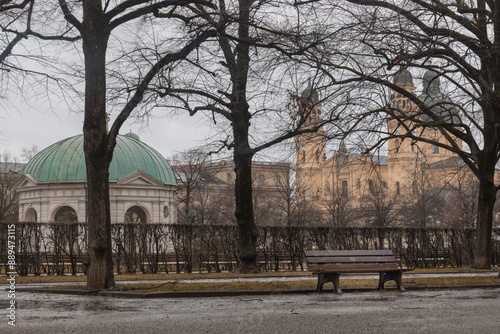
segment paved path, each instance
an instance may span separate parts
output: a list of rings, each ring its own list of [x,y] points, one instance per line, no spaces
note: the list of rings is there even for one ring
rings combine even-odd
[[[120,284],[159,283],[175,282],[190,283],[196,283],[201,281],[205,283],[243,282],[251,281],[262,282],[291,281],[300,281],[304,280],[317,281],[317,276],[313,275],[299,275],[297,276],[280,276],[258,277],[228,278],[218,278],[174,279],[164,278],[166,279],[148,280],[121,280],[116,282]],[[444,278],[463,277],[497,277],[500,273],[496,271],[484,271],[486,272],[463,273],[454,272],[448,273],[406,273],[402,276],[405,278],[430,277],[440,277]],[[45,287],[63,285],[81,285],[86,283],[81,281],[79,282],[55,282],[33,283],[23,283],[19,286],[32,288],[41,287]],[[378,274],[343,274],[340,278],[341,280],[352,279],[378,279]]]
[[[500,323],[500,288],[487,289],[422,291],[408,291],[400,294],[394,291],[334,294],[313,294],[266,296],[257,297],[253,296],[212,298],[159,299],[149,300],[123,299],[94,296],[72,296],[26,293],[16,293],[16,330],[7,325],[8,319],[4,316],[0,325],[0,333],[117,333],[121,334],[136,333],[284,333],[419,333],[499,333]],[[0,303],[0,308],[6,310],[7,302],[4,298]]]

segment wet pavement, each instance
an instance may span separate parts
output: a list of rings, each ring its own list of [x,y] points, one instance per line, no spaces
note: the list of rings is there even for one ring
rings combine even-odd
[[[300,275],[292,276],[278,276],[256,277],[228,278],[207,278],[185,279],[176,279],[140,280],[121,280],[117,282],[120,284],[130,284],[153,283],[172,283],[176,282],[189,283],[196,283],[202,281],[206,283],[243,282],[253,281],[257,282],[296,281],[317,281],[317,276],[313,275]],[[462,273],[457,272],[443,273],[405,273],[403,277],[406,278],[429,277],[440,277],[444,278],[463,277],[499,277],[499,271],[484,271],[486,272]],[[79,282],[55,282],[33,283],[22,283],[22,288],[35,288],[53,286],[81,285],[85,283],[81,281]],[[378,279],[378,275],[374,274],[343,274],[339,280],[358,279]]]
[[[475,289],[395,292],[394,290],[339,294],[325,293],[320,295],[312,293],[293,295],[249,296],[205,298],[133,299],[125,299],[96,296],[74,296],[27,293],[16,293],[16,328],[7,325],[9,320],[5,315],[0,323],[0,333],[139,333],[344,333],[498,333],[500,326],[500,288]],[[3,297],[0,302],[1,309],[6,310],[9,302]]]

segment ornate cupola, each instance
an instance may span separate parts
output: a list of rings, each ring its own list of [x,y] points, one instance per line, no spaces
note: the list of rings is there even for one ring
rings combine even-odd
[[[318,92],[312,86],[311,82],[309,82],[307,87],[300,96],[299,103],[299,111],[300,115],[299,122],[303,122],[302,126],[312,126],[318,123],[321,119],[320,101]]]
[[[325,158],[326,137],[321,125],[321,115],[319,94],[309,81],[307,88],[302,93],[300,96],[299,107],[299,113],[300,115],[299,124],[301,128],[312,128],[316,126],[320,126],[316,132],[303,134],[296,137],[296,156],[297,166],[317,166],[323,162]]]

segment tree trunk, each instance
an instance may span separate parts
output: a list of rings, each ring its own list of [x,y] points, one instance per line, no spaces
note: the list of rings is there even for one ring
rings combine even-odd
[[[235,148],[235,157],[234,155],[236,177],[235,184],[235,197],[236,209],[235,214],[238,226],[239,254],[240,263],[237,272],[242,273],[253,273],[258,272],[256,246],[258,235],[253,213],[252,186],[252,169],[251,165],[252,155],[250,154],[237,153]]]
[[[491,269],[491,245],[492,227],[494,206],[496,199],[496,190],[494,182],[494,174],[495,170],[494,165],[486,171],[482,171],[480,175],[479,182],[478,215],[477,221],[475,250],[474,259],[474,267],[480,269]]]
[[[87,173],[88,203],[87,207],[88,253],[90,262],[87,273],[87,289],[92,290],[107,289],[115,286],[113,271],[109,190],[109,167],[112,156],[112,149],[108,149],[108,137],[106,129],[106,78],[105,73],[106,51],[109,34],[105,26],[101,25],[102,13],[99,2],[98,7],[90,8],[91,4],[84,8],[84,24],[86,31],[83,40],[83,48],[85,59],[85,114],[83,130],[84,136],[84,145]]]
[[[238,35],[240,39],[236,48],[236,67],[232,71],[233,90],[232,95],[232,110],[231,115],[234,140],[234,158],[236,178],[235,183],[235,214],[238,226],[239,248],[239,267],[237,273],[253,273],[258,272],[256,245],[257,241],[257,230],[254,219],[253,203],[252,168],[252,160],[254,153],[249,144],[250,113],[246,95],[250,58],[249,54],[250,46],[248,42],[249,36],[250,8],[254,0],[239,0],[239,20]]]

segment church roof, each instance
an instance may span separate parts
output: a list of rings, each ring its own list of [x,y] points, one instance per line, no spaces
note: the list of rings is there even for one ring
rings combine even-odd
[[[386,156],[374,155],[373,157],[372,155],[372,160],[374,164],[374,165],[381,166],[386,166],[388,165],[387,161],[388,157]]]
[[[425,166],[423,167],[430,169],[436,169],[455,168],[461,168],[466,166],[462,159],[458,156],[454,156],[449,158],[432,163]]]
[[[460,123],[459,111],[457,107],[453,104],[451,100],[447,95],[442,93],[440,89],[440,85],[439,74],[432,70],[425,71],[423,78],[423,89],[422,94],[417,97],[439,117],[446,122],[455,123]],[[428,115],[423,112],[420,116],[423,121],[432,121]]]
[[[86,182],[86,167],[83,146],[83,135],[78,135],[60,141],[48,147],[40,152],[30,160],[23,170],[22,174],[31,176],[38,183],[75,183]],[[109,170],[109,182],[117,182],[138,172],[142,172],[165,184],[173,185],[177,184],[175,176],[170,165],[162,155],[146,144],[136,139],[126,136],[118,135],[117,140]]]
[[[413,85],[413,77],[410,72],[406,69],[402,68],[394,75],[393,79],[393,83],[397,85]]]
[[[302,92],[301,97],[302,98],[308,100],[310,100],[312,103],[317,104],[319,101],[319,95],[317,91],[312,86],[311,82],[309,82],[308,87]]]

